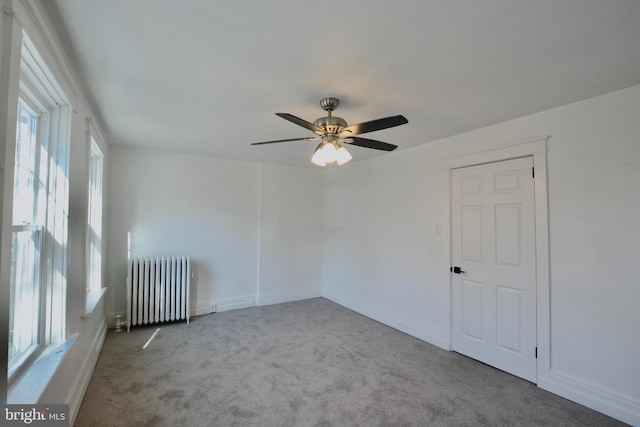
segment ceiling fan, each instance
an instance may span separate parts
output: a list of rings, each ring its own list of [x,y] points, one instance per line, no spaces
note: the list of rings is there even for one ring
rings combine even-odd
[[[398,147],[395,145],[356,136],[362,134],[393,127],[408,123],[407,119],[401,115],[392,116],[348,126],[345,120],[336,116],[332,116],[332,111],[338,107],[340,101],[336,98],[328,97],[320,100],[321,107],[327,112],[327,116],[319,118],[312,123],[287,113],[275,113],[280,117],[314,132],[317,136],[258,142],[250,145],[259,145],[304,140],[316,140],[321,137],[322,141],[315,150],[311,161],[318,166],[325,166],[334,162],[341,166],[353,158],[341,143],[385,151],[392,151]]]

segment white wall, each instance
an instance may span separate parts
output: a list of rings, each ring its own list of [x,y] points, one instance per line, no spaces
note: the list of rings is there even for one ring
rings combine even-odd
[[[260,221],[259,296],[258,303],[262,305],[321,296],[323,288],[323,244],[324,192],[322,171],[313,169],[263,164],[260,167]]]
[[[435,233],[435,226],[441,222],[441,211],[438,205],[442,192],[439,183],[440,169],[437,156],[425,156],[421,150],[413,149],[399,155],[385,155],[368,161],[356,162],[338,170],[328,170],[325,213],[325,296],[353,309],[441,347],[447,348],[449,340],[448,318],[449,314],[448,299],[449,295],[448,274],[439,263],[443,238]]]
[[[327,176],[325,256],[325,295],[342,304],[445,348],[449,346],[449,276],[441,260],[450,257],[443,251],[445,235],[438,235],[435,227],[446,223],[439,161],[446,156],[548,135],[548,196],[549,200],[551,341],[550,370],[537,380],[540,386],[631,423],[640,425],[640,266],[636,259],[640,251],[640,192],[640,85],[632,88],[365,161],[340,170],[340,177]]]
[[[109,242],[107,268],[107,282],[110,287],[107,311],[112,314],[126,312],[126,270],[129,232],[131,257],[190,254],[194,275],[191,290],[191,314],[205,314],[212,303],[218,305],[218,311],[321,295],[322,279],[322,176],[315,171],[306,169],[119,147],[112,147],[109,165],[108,226]]]
[[[193,278],[191,292],[192,310],[207,312],[208,304],[213,303],[233,307],[252,305],[255,298],[256,260],[256,249],[258,234],[258,169],[255,164],[145,150],[113,147],[108,167],[110,180],[107,201],[109,216],[107,227],[110,238],[107,254],[107,281],[111,288],[108,300],[108,311],[126,312],[126,272],[129,232],[131,256],[160,256],[191,255]]]

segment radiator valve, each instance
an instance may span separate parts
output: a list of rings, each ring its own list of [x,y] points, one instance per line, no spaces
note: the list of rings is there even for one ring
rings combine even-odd
[[[124,323],[122,320],[121,315],[116,315],[115,326],[114,332],[122,332]]]

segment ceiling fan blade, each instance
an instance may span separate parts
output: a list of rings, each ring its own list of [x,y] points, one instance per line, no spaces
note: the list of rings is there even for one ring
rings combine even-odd
[[[384,142],[358,137],[350,137],[343,142],[362,147],[380,150],[387,151],[394,151],[397,147],[396,145],[390,144]]]
[[[374,120],[353,125],[347,127],[342,130],[341,136],[348,137],[351,135],[356,135],[375,131],[397,126],[408,123],[408,121],[403,115],[398,115]]]
[[[276,113],[276,115],[284,119],[303,127],[310,130],[315,133],[319,135],[325,135],[325,130],[313,124],[302,119],[287,113]]]
[[[318,139],[315,137],[303,137],[301,138],[284,139],[278,140],[268,141],[253,143],[250,145],[259,145],[276,143],[285,142],[296,141],[303,140],[307,140],[309,141]]]

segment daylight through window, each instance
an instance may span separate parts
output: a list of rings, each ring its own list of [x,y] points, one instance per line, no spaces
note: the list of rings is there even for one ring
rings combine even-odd
[[[9,380],[47,345],[63,341],[65,337],[68,216],[68,164],[70,117],[70,110],[61,91],[26,35],[22,49],[20,91],[17,109],[17,123],[12,216],[13,224],[11,266],[9,337]]]

